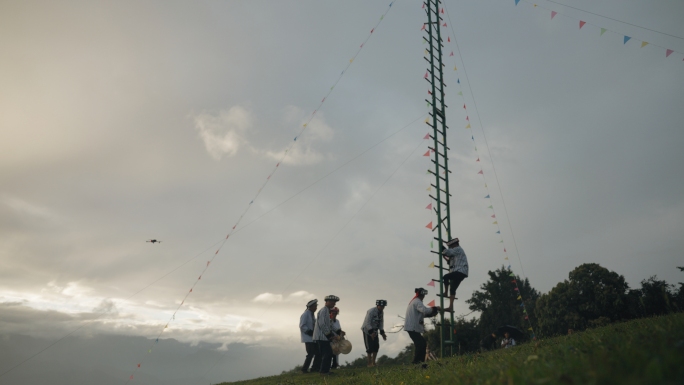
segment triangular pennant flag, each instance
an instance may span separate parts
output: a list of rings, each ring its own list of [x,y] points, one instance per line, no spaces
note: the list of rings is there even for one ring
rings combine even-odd
[[[471,128],[471,126],[469,123],[465,128],[467,129]]]
[[[555,11],[551,11],[551,19],[552,19],[556,16],[557,12]]]
[[[523,313],[527,314],[526,308],[525,310],[524,308]],[[522,303],[521,306],[523,306],[524,307]]]
[[[381,15],[380,20],[383,20],[384,19],[384,15]]]
[[[451,56],[449,57],[454,56],[454,52],[452,50],[449,56]]]
[[[601,28],[600,36],[602,36],[606,31],[606,29],[605,28]]]
[[[429,52],[426,50],[424,52],[425,55],[428,55]]]
[[[507,257],[503,258],[506,260],[509,260],[509,258]]]
[[[425,79],[429,78],[428,77],[428,73],[427,70],[424,76]]]
[[[446,21],[442,26],[445,27],[447,27]]]
[[[429,150],[422,156],[429,156],[430,155],[430,151]]]
[[[645,41],[642,41],[641,45],[641,49],[642,48],[650,43],[647,42]]]
[[[511,283],[516,284],[517,282],[515,279],[511,281]]]
[[[374,32],[374,28],[372,29],[371,29],[370,33],[372,34]]]
[[[520,291],[519,290],[517,287],[513,289],[516,291]]]
[[[623,44],[627,44],[625,43],[627,42],[632,38],[628,36],[624,36],[624,40]]]
[[[139,364],[138,362],[137,367],[140,368],[141,366],[140,362]]]
[[[431,241],[430,246],[432,248],[434,248],[432,239]]]
[[[520,0],[515,0],[515,5],[517,6]]]
[[[524,316],[526,317],[523,319],[528,320],[528,316]]]
[[[471,140],[475,141],[474,140],[474,136],[471,135]]]
[[[427,267],[434,268],[435,266],[434,262],[430,262],[432,263]]]
[[[429,286],[435,287],[435,285],[434,281],[431,281],[426,285]]]
[[[454,71],[457,71],[457,67],[455,65],[454,67]],[[462,95],[462,94],[461,93],[461,95]]]
[[[480,162],[480,158],[478,157],[476,160],[476,162]]]
[[[353,58],[348,61],[351,63],[352,63],[354,59],[355,58]]]
[[[134,376],[132,375],[130,375],[129,380],[133,380]]]
[[[492,217],[490,218],[496,218],[495,214],[490,216]],[[491,206],[490,205],[490,207],[491,207]]]
[[[431,203],[427,205],[426,208],[426,209],[431,210],[432,208],[432,203]]]
[[[425,139],[429,139],[430,137],[429,133],[427,134],[422,138]]]
[[[504,247],[504,252],[506,252],[506,249]]]
[[[424,9],[425,7],[425,3],[423,3],[421,9]]]
[[[579,24],[579,28],[581,29],[586,23],[585,21],[581,21],[580,19]]]
[[[425,30],[425,25],[424,23],[420,30],[422,31]]]
[[[427,191],[431,191],[431,186],[426,189]]]
[[[509,276],[514,277],[515,277],[515,274],[514,273],[510,273]]]
[[[498,224],[498,221],[495,221],[491,224]]]
[[[469,121],[469,116],[466,116],[466,121]]]
[[[488,207],[488,208],[493,209],[493,206],[491,205],[489,206]]]
[[[490,195],[486,195],[488,196],[485,196],[485,198],[490,198]]]
[[[442,8],[440,12],[440,13],[444,14],[444,8]]]
[[[463,96],[462,92],[460,92],[456,95]]]
[[[521,296],[519,296],[518,295],[517,300],[521,300]]]
[[[446,41],[450,42],[450,36],[448,36],[448,40]]]
[[[428,94],[431,95],[432,95],[431,91],[429,90],[428,89]]]
[[[674,51],[670,49],[666,49],[666,57],[669,57]]]
[[[499,242],[499,243],[503,243],[503,240],[502,240],[500,241]]]
[[[534,330],[530,327],[527,329],[530,331]]]
[[[477,173],[480,174],[484,175],[483,174],[483,170],[481,170]]]
[[[429,224],[425,226],[426,228],[430,229],[434,228],[432,226],[432,222],[429,223]]]
[[[498,234],[500,234],[500,231],[495,232]]]
[[[435,305],[435,301],[433,300],[427,304],[429,305],[427,306],[434,307]]]

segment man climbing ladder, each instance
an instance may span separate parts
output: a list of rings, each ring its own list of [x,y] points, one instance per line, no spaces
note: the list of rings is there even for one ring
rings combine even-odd
[[[449,273],[443,276],[444,288],[444,294],[449,293],[450,304],[444,311],[449,312],[453,312],[453,304],[455,299],[456,291],[463,279],[467,278],[469,270],[467,258],[464,251],[460,246],[459,238],[455,238],[446,242],[448,249],[443,250],[443,258],[449,263]]]

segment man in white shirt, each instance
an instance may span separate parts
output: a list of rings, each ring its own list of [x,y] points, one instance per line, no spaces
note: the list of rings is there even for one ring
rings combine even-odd
[[[509,332],[505,332],[504,335],[504,337],[501,342],[501,348],[508,348],[512,346],[515,346],[516,344],[515,340],[510,336]]]
[[[368,367],[376,366],[375,362],[379,348],[379,335],[381,335],[386,342],[386,336],[384,329],[384,309],[387,304],[387,300],[376,300],[376,306],[368,310],[361,329],[363,332],[364,341],[368,358]]]
[[[423,300],[428,291],[422,288],[416,288],[414,297],[410,302],[406,311],[404,330],[407,331],[415,346],[413,364],[423,363],[425,361],[427,344],[422,334],[424,331],[424,316],[435,316],[440,309],[439,307],[427,307],[423,304]]]
[[[339,340],[339,336],[336,336],[332,329],[330,310],[335,307],[336,303],[339,301],[339,297],[332,295],[325,296],[325,305],[318,313],[314,328],[313,339],[317,343],[319,352],[321,359],[320,374],[324,376],[332,374],[330,371],[331,362],[333,353],[331,346],[331,341],[335,340]]]
[[[313,338],[315,323],[315,312],[317,309],[317,305],[318,299],[313,299],[306,304],[307,308],[301,316],[299,325],[301,337],[301,342],[305,344],[306,352],[307,354],[302,369],[302,373],[309,373],[309,366],[313,358],[313,365],[311,368],[312,373],[320,370],[320,366],[321,356],[318,352],[317,344],[314,342]]]
[[[448,249],[443,251],[443,258],[449,263],[449,273],[443,276],[444,288],[444,292],[445,294],[449,293],[450,305],[444,309],[445,311],[452,312],[457,288],[463,280],[468,277],[469,269],[467,258],[465,253],[459,244],[460,244],[458,237],[447,242]]]

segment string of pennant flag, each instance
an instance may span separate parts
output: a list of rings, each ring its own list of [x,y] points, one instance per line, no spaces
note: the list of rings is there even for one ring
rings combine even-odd
[[[390,2],[387,8],[376,23],[370,30],[366,38],[360,45],[343,70],[335,81],[327,91],[316,108],[304,122],[297,134],[286,148],[283,154],[267,176],[260,187],[253,196],[226,236],[222,241],[211,258],[207,261],[198,277],[193,283],[182,299],[180,303],[160,330],[147,350],[147,354],[143,355],[137,362],[126,383],[134,380],[136,372],[141,369],[146,357],[153,352],[155,346],[159,343],[159,339],[176,318],[176,316],[206,272],[225,244],[234,233],[244,217],[270,181],[272,177],[277,171],[279,167],[288,154],[296,144],[297,140],[304,134],[308,126],[314,118],[316,114],[321,108],[354,61],[358,56],[375,31],[380,25],[391,9],[393,2]]]
[[[587,26],[594,27],[600,38],[607,33],[619,36],[623,45],[627,45],[629,42],[636,43],[640,43],[640,48],[643,48],[647,46],[659,48],[661,53],[665,55],[665,58],[669,58],[674,53],[684,57],[684,53],[676,51],[670,48],[660,45],[645,41],[645,40],[633,37],[617,31],[612,30],[596,24],[587,22],[587,21],[562,13],[552,9],[527,0],[513,0],[515,5],[518,6],[521,1],[529,5],[536,9],[542,9],[548,13],[551,20],[555,19],[558,15],[575,21],[578,26],[578,30],[587,30]]]
[[[462,106],[465,116],[463,126],[465,130],[469,130],[475,153],[476,158],[474,162],[478,167],[477,175],[481,175],[485,192],[484,198],[490,213],[489,215],[495,230],[494,234],[499,244],[501,244],[502,254],[511,278],[512,289],[519,304],[522,308],[523,315],[528,324],[528,329],[531,338],[536,339],[535,333],[524,303],[524,299],[518,284],[518,280],[512,270],[505,241],[502,234],[502,229],[498,221],[497,212],[491,201],[492,194],[489,188],[484,171],[481,166],[481,161],[475,136],[473,132],[468,107],[463,93],[463,89],[458,72],[455,55],[452,49],[447,57],[454,57],[454,65],[453,70],[457,75],[457,96],[461,97]],[[446,46],[451,46],[457,44],[454,36],[453,41],[447,30]],[[433,221],[424,226],[429,229],[432,229]],[[434,287],[436,282],[432,280],[426,285]],[[431,262],[428,268],[436,268],[435,262]],[[430,248],[434,249],[434,242],[432,239],[430,243]],[[427,306],[434,306],[435,302],[433,299]],[[432,211],[431,203],[425,208]],[[440,10],[441,15],[445,13],[445,7]],[[448,26],[445,21],[441,26],[446,28]],[[424,156],[430,156],[430,150],[429,149]],[[450,30],[455,37],[453,27]],[[430,138],[428,133],[424,139]],[[428,187],[429,192],[432,187]]]

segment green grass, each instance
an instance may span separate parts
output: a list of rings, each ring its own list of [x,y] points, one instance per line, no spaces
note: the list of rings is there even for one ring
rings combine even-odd
[[[431,363],[428,369],[418,369],[412,366],[391,366],[371,368],[336,370],[337,376],[323,378],[317,374],[288,374],[232,383],[251,385],[274,384],[429,384],[621,384],[684,384],[684,313],[614,324],[571,335],[552,338],[487,353],[458,356]]]

